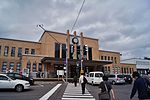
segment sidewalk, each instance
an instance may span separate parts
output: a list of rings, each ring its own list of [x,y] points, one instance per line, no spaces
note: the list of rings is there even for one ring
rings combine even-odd
[[[62,98],[62,100],[95,100],[95,98],[91,95],[87,89],[85,89],[85,93],[86,94],[82,95],[81,85],[77,84],[77,87],[75,87],[73,83],[68,83],[68,84]]]

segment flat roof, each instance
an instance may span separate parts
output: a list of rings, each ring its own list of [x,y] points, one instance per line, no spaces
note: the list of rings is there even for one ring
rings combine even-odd
[[[4,38],[0,38],[2,40],[7,40],[12,41],[25,42],[31,43],[35,43],[42,44],[40,42],[30,41],[24,40],[12,39]]]
[[[111,52],[109,53],[115,53],[120,54],[120,52],[111,51],[105,50],[98,50],[104,52],[109,52],[107,53]]]

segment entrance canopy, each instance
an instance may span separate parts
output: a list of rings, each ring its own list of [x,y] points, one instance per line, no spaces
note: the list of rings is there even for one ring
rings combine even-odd
[[[111,61],[97,60],[83,60],[83,62],[82,62],[84,66],[101,66],[105,65],[110,64],[113,62]],[[45,58],[41,59],[41,62],[44,63],[59,64],[61,65],[66,64],[66,59],[65,58],[61,58],[47,57],[43,57]],[[75,59],[68,59],[68,65],[76,65],[81,63],[81,60]]]

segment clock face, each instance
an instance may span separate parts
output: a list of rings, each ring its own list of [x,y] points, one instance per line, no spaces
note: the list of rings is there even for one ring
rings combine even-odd
[[[77,37],[74,37],[72,40],[73,44],[78,44],[79,41]]]

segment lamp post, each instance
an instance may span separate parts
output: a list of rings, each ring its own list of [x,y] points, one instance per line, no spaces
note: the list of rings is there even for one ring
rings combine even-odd
[[[66,82],[68,82],[68,39],[66,39]]]

